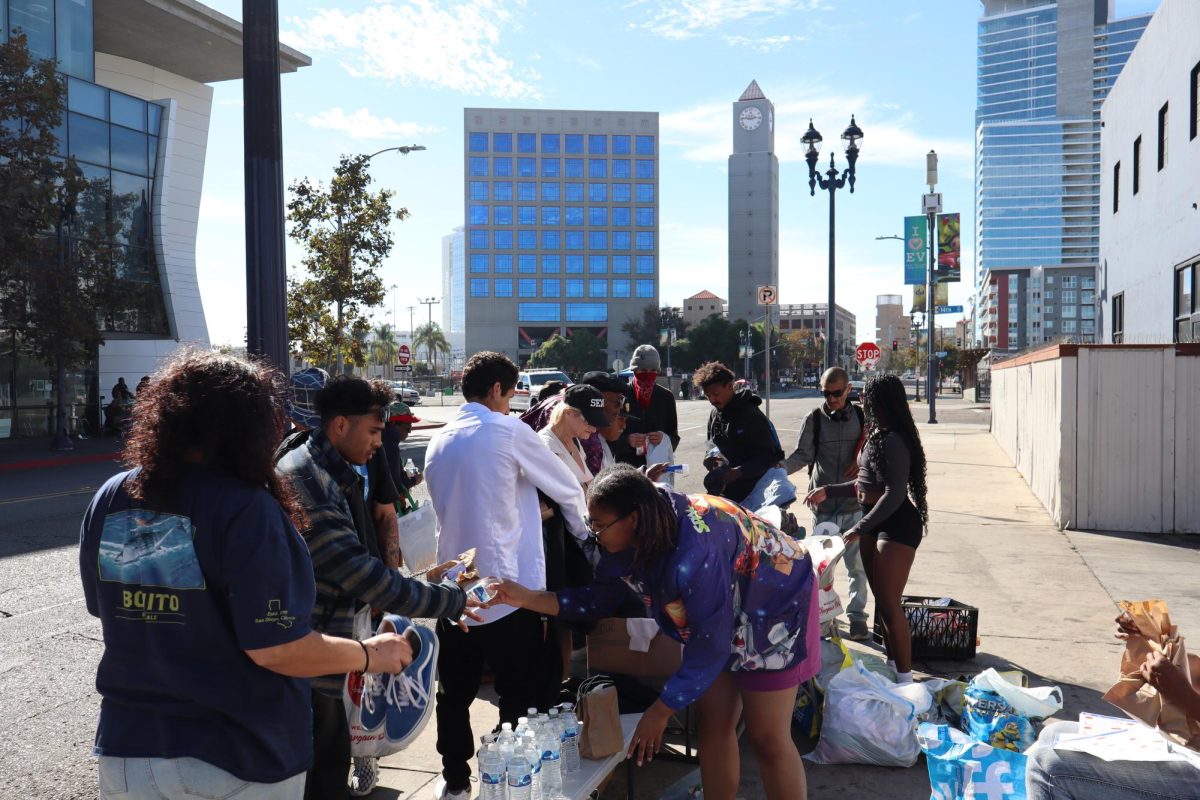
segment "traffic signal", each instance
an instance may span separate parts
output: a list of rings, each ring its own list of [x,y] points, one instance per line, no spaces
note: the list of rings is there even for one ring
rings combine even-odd
[[[898,339],[893,339],[892,342],[892,351],[897,351],[898,349]]]

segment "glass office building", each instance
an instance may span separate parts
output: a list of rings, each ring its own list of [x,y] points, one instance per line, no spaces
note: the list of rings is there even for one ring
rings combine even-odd
[[[610,360],[627,356],[636,344],[623,341],[622,323],[640,316],[645,305],[657,305],[659,284],[658,113],[602,111],[466,109],[464,142],[466,259],[465,356],[484,349],[502,351],[522,365],[549,336],[586,330],[601,338]]]
[[[442,290],[442,300],[441,304],[443,332],[451,348],[451,365],[461,367],[462,359],[465,348],[466,302],[466,275],[465,228],[460,226],[453,229],[451,234],[443,237]]]

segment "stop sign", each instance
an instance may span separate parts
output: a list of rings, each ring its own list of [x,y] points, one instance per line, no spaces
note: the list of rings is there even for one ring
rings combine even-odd
[[[397,361],[401,365],[407,365],[411,359],[411,352],[409,346],[406,344],[401,344],[398,349]]]
[[[866,369],[871,369],[877,364],[881,357],[881,350],[876,344],[869,342],[865,342],[856,349],[855,356],[857,362]]]

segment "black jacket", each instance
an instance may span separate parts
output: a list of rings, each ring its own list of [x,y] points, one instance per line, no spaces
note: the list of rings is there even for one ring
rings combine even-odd
[[[632,399],[631,413],[635,416],[628,419],[625,432],[612,448],[616,460],[625,463],[640,467],[646,464],[645,454],[637,455],[627,442],[630,433],[648,433],[660,430],[670,438],[673,450],[678,450],[680,440],[675,397],[671,391],[656,383],[651,398],[650,406],[646,409],[637,403],[632,390],[628,393]]]
[[[742,478],[725,486],[724,496],[739,502],[749,495],[764,473],[783,459],[784,454],[772,425],[759,408],[763,400],[750,390],[744,388],[736,391],[730,402],[722,409],[714,408],[711,412],[707,430],[708,438],[720,451],[731,467],[741,468]]]

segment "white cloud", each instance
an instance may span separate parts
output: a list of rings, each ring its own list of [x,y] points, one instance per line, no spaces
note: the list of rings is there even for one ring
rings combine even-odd
[[[480,0],[438,3],[433,0],[378,0],[362,11],[348,12],[336,8],[319,10],[310,18],[289,18],[291,29],[280,35],[287,43],[312,53],[332,55],[352,76],[376,78],[411,85],[454,90],[469,95],[490,96],[507,99],[540,97],[535,70],[519,67],[500,53],[502,34],[514,25],[512,12],[503,0]]]
[[[746,47],[761,53],[768,53],[777,52],[789,45],[805,41],[806,37],[799,35],[784,35],[752,37],[737,35],[725,37],[726,44],[736,47]]]
[[[824,10],[830,8],[824,0],[658,0],[631,4],[633,6],[646,6],[646,12],[640,21],[631,23],[631,27],[644,30],[667,39],[678,40],[690,39],[715,30],[727,24],[757,25],[794,12]]]
[[[387,140],[410,139],[423,134],[436,133],[439,129],[434,126],[427,126],[412,122],[398,122],[389,117],[375,117],[366,107],[347,113],[340,107],[334,107],[328,110],[307,117],[306,122],[310,127],[340,132],[352,139],[367,140]]]

